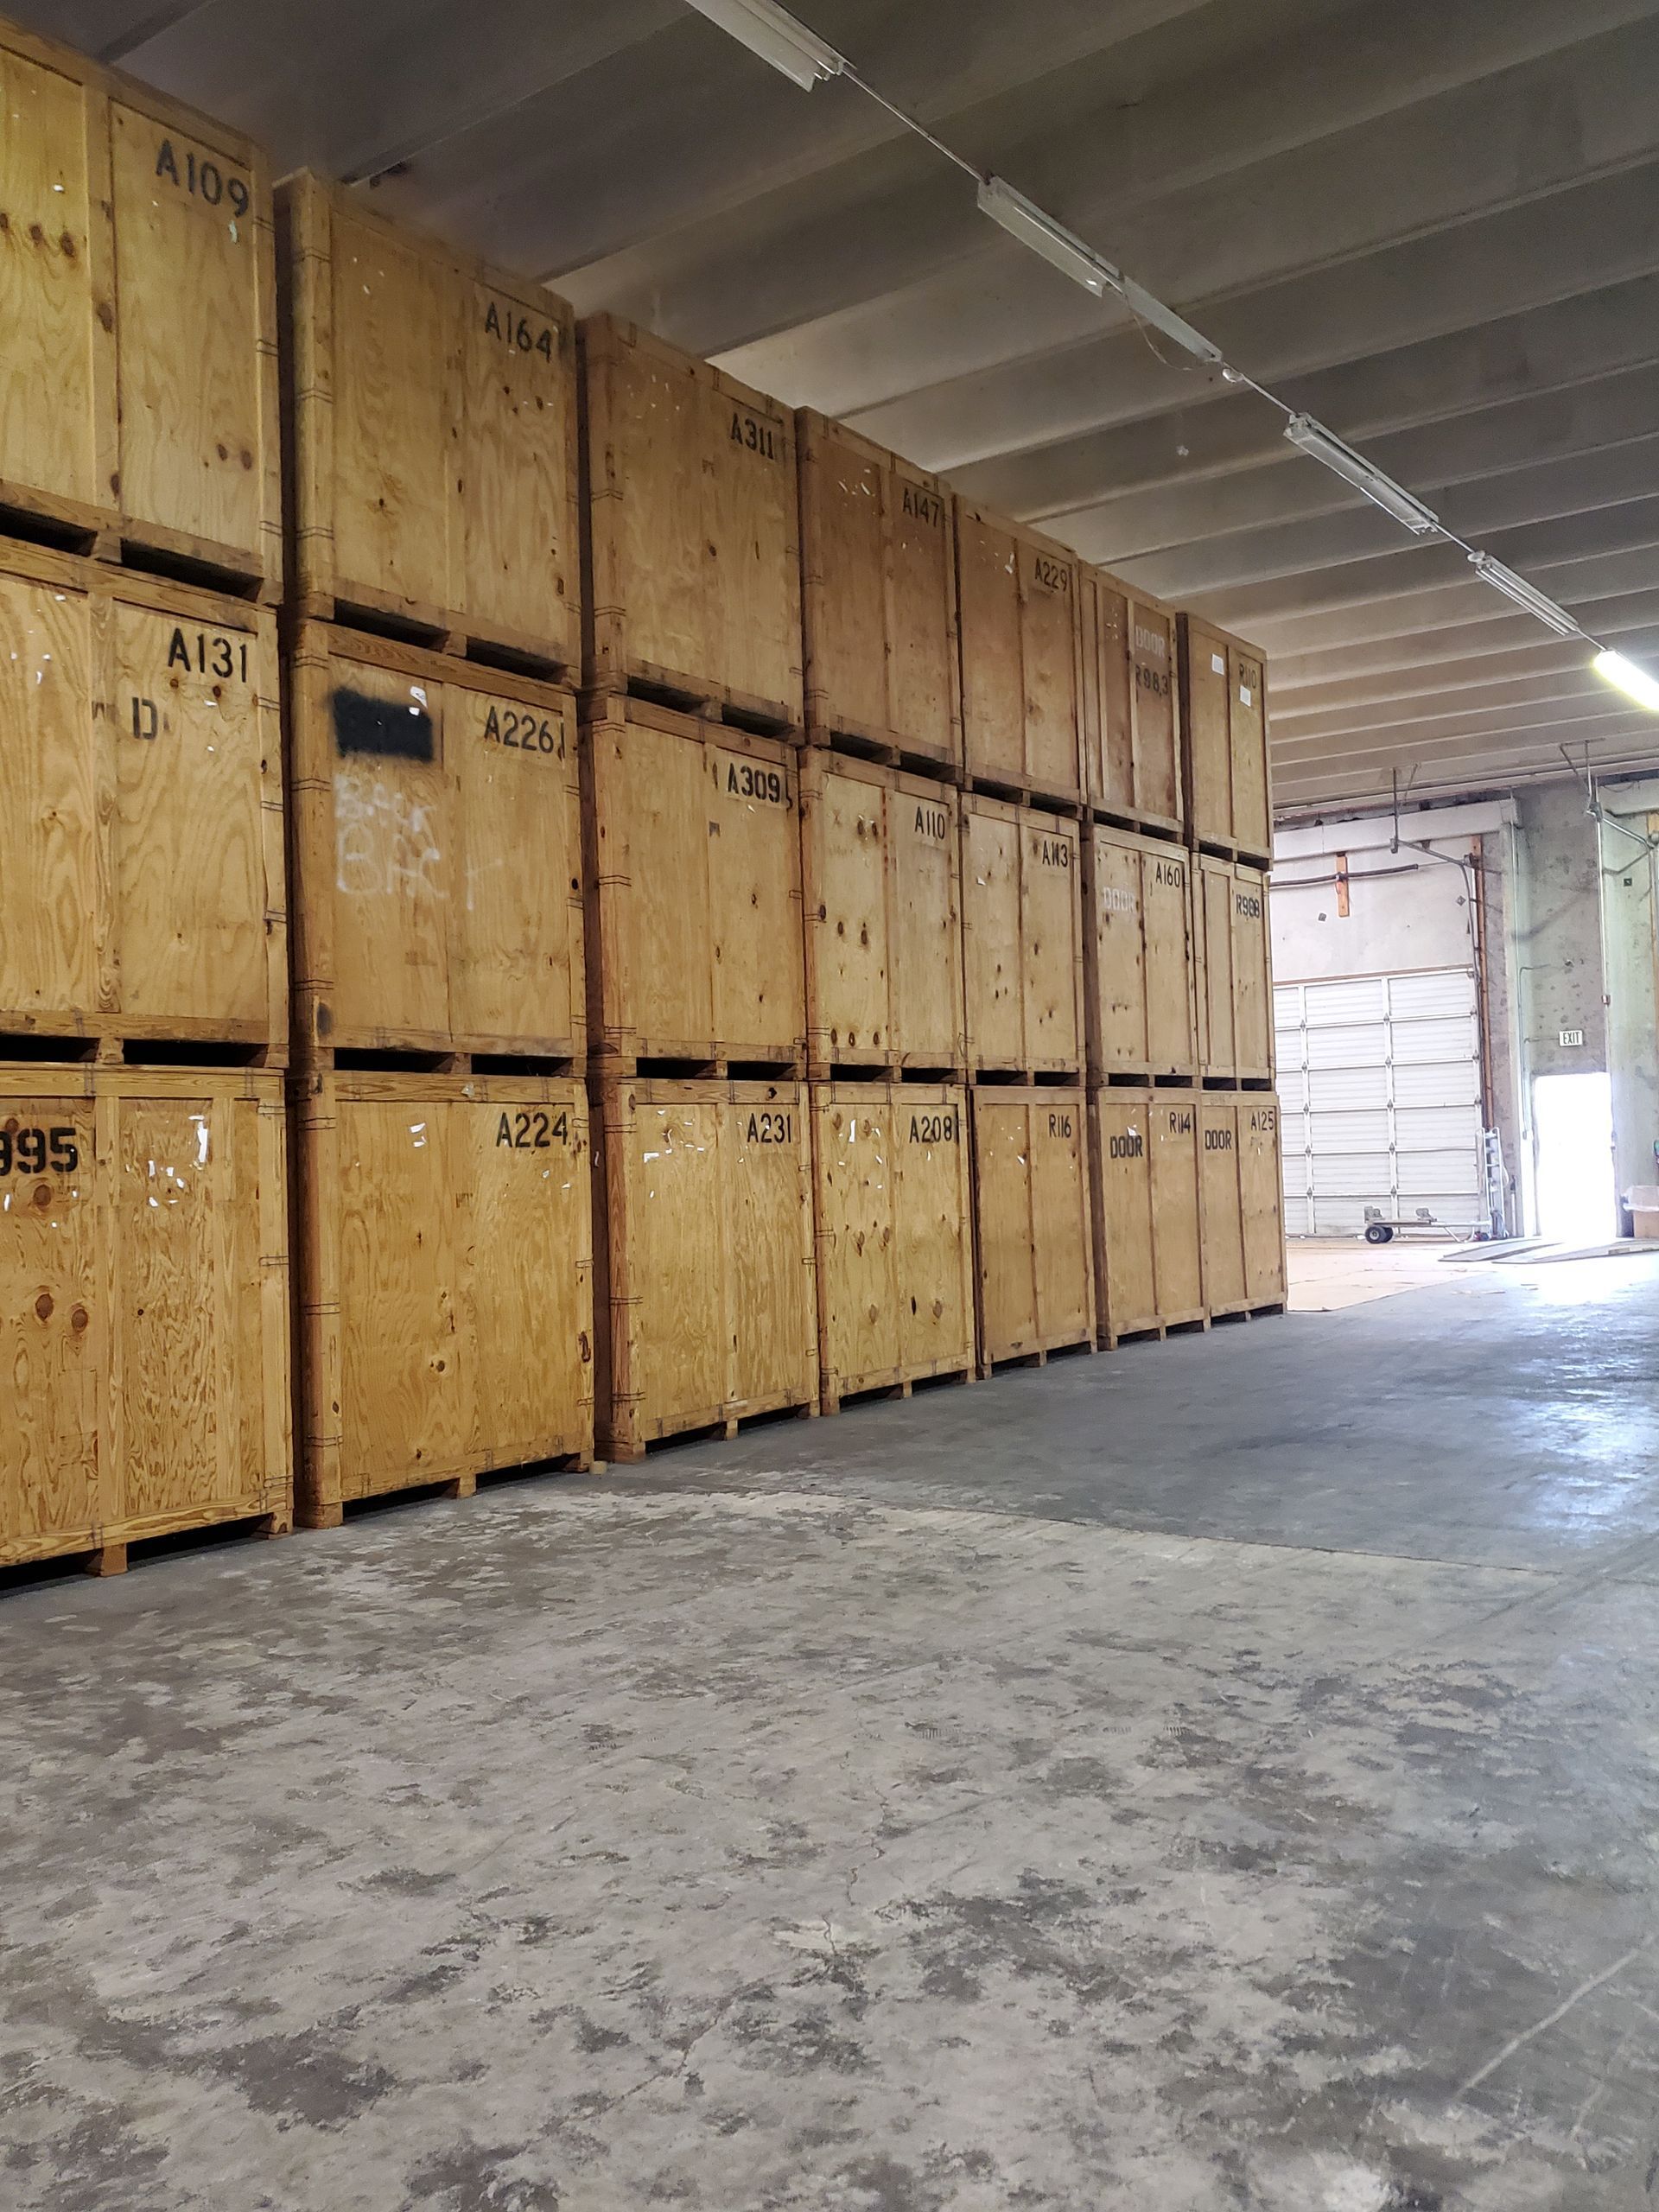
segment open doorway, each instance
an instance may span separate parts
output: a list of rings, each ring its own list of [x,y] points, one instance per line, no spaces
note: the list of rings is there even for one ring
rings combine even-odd
[[[1612,1158],[1612,1120],[1610,1077],[1605,1071],[1538,1076],[1534,1082],[1534,1130],[1536,1169],[1535,1187],[1539,1234],[1551,1240],[1573,1243],[1592,1243],[1617,1235],[1618,1225]]]

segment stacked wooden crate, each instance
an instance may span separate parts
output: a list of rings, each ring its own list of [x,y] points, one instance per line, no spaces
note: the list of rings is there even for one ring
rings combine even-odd
[[[1272,836],[1265,661],[1257,649],[1189,613],[1179,624],[1179,665],[1183,736],[1183,773],[1194,876],[1198,1068],[1202,1089],[1203,1239],[1206,1305],[1213,1319],[1281,1310],[1285,1293],[1268,909]]]
[[[353,195],[299,175],[278,194],[289,342],[290,592],[286,641],[294,944],[296,1182],[302,1332],[300,1519],[327,1527],[355,1499],[427,1484],[465,1495],[491,1470],[588,1463],[593,1445],[594,1343],[590,1150],[585,1084],[586,976],[574,675],[580,649],[575,320],[550,295],[371,214]]]
[[[0,420],[0,1564],[82,1554],[96,1572],[120,1571],[129,1541],[223,1521],[286,1529],[292,1514],[283,1076],[287,1039],[282,779],[274,599],[281,565],[270,185],[264,156],[245,138],[10,25],[0,29],[0,196],[7,229],[6,397]]]
[[[818,1395],[798,811],[802,692],[798,515],[794,423],[788,410],[625,323],[601,315],[582,325],[585,665],[581,762],[589,946],[589,1089],[601,1136],[597,1303],[601,1443],[612,1458],[632,1460],[658,1440],[783,1411],[816,1412]]]
[[[1040,1362],[1059,1348],[1092,1346],[1096,1328],[1085,1092],[1088,946],[1083,895],[1087,788],[1082,563],[1064,546],[962,499],[956,499],[963,732],[963,885],[966,1027],[971,1090],[979,1353],[982,1372],[1005,1362]]]

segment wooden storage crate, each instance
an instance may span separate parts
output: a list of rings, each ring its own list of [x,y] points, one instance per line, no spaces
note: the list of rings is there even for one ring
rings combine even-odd
[[[1205,1321],[1202,1268],[1199,1093],[1099,1087],[1090,1091],[1090,1167],[1098,1341],[1110,1348],[1127,1337]]]
[[[810,741],[866,749],[889,765],[914,765],[956,777],[962,761],[954,504],[945,483],[818,413],[798,412],[806,720]]]
[[[1092,1260],[1086,1096],[1083,1089],[1045,1087],[975,1090],[972,1107],[972,1147],[976,1259],[977,1338],[982,1374],[1004,1361],[1041,1362],[1052,1350],[1095,1344],[1096,1314]]]
[[[969,1147],[963,1090],[958,1086],[853,1082],[811,1085],[823,1411],[834,1414],[845,1396],[873,1389],[908,1391],[915,1381],[947,1375],[972,1380],[975,1351]]]
[[[1257,869],[1200,855],[1195,857],[1195,923],[1198,943],[1199,1062],[1206,1081],[1267,1084],[1272,1080],[1274,1052],[1268,878]]]
[[[365,1049],[582,1058],[586,1028],[579,774],[575,702],[569,691],[334,626],[304,622],[296,627],[288,661],[296,1030],[304,1051]]]
[[[29,544],[15,543],[0,560],[0,1033],[42,1040],[97,1040],[105,1057],[118,1058],[121,1039],[220,1043],[280,1064],[289,1033],[281,747],[275,616],[245,602]]]
[[[1185,804],[1190,836],[1198,848],[1266,868],[1273,856],[1265,664],[1259,650],[1185,613],[1177,619]]]
[[[800,760],[802,860],[805,919],[806,1023],[809,1074],[825,1077],[835,1066],[958,1072],[965,1066],[960,880],[960,821],[957,791],[885,766],[811,751]]]
[[[1212,1317],[1281,1310],[1287,1295],[1278,1103],[1274,1095],[1257,1092],[1205,1094],[1200,1105],[1204,1293],[1206,1308]]]
[[[589,957],[589,1032],[595,1070],[608,1074],[637,1073],[642,1060],[692,1062],[709,1072],[729,1073],[732,1063],[802,1070],[804,1058],[804,979],[798,773],[801,756],[794,748],[641,701],[614,696],[598,702],[582,728],[582,765]]]
[[[171,567],[271,600],[281,589],[282,546],[276,289],[270,180],[265,156],[249,139],[151,89],[9,22],[0,22],[0,207],[4,213],[6,381],[0,412],[0,528],[115,558]]]
[[[285,180],[276,195],[289,342],[286,365],[294,601],[304,616],[383,628],[444,650],[574,677],[580,653],[575,352],[572,310],[544,289],[369,211],[361,196],[302,173]]]
[[[768,733],[798,733],[804,714],[798,475],[792,411],[630,324],[601,314],[582,324],[586,683],[606,693],[633,692],[671,704],[706,708],[741,726]]]
[[[291,1525],[291,1481],[286,1153],[282,1077],[250,1071],[12,1065],[0,1068],[0,1365],[7,1382],[0,1428],[0,1564],[90,1552],[95,1572],[119,1572],[130,1541],[255,1516],[273,1534]]]
[[[969,1067],[976,1071],[1031,1074],[1078,1073],[1084,1064],[1083,918],[1079,827],[1070,820],[980,796],[964,793],[962,803],[965,1015]]]
[[[594,1100],[603,1126],[600,1160],[602,1227],[599,1241],[600,1440],[611,1459],[637,1460],[652,1441],[715,1425],[732,1433],[741,1419],[785,1409],[817,1413],[818,1381],[808,1096],[804,1084],[651,1080],[597,1083]]]
[[[1170,842],[1098,823],[1084,830],[1084,894],[1087,925],[1085,971],[1088,1060],[1094,1078],[1195,1077],[1198,1072],[1198,1010],[1192,893],[1192,856]]]
[[[964,771],[971,783],[1068,805],[1081,804],[1084,792],[1080,601],[1084,566],[1071,551],[1039,533],[957,498],[956,504]]]
[[[296,1080],[294,1103],[301,1340],[298,1519],[312,1528],[337,1524],[346,1502],[436,1483],[465,1495],[487,1470],[589,1462],[593,1438],[594,1363],[592,1179],[587,1103],[582,1077],[480,1077],[314,1069]]]
[[[1174,613],[1101,569],[1081,569],[1084,728],[1088,800],[1096,814],[1126,823],[1181,833],[1184,818]]]

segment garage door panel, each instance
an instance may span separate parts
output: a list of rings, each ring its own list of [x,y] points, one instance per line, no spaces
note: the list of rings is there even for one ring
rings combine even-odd
[[[1395,1021],[1392,1026],[1393,1048],[1392,1056],[1395,1065],[1433,1063],[1467,1064],[1476,1058],[1478,1048],[1475,1024],[1471,1017],[1464,1016],[1427,1020]]]
[[[1412,975],[1398,975],[1387,979],[1389,1009],[1395,1020],[1458,1016],[1474,1018],[1477,1004],[1471,970],[1448,970]]]
[[[1385,1024],[1376,1024],[1307,1031],[1307,1063],[1310,1070],[1386,1066],[1388,1056],[1388,1034]]]
[[[1311,1150],[1320,1155],[1351,1156],[1363,1154],[1387,1154],[1392,1141],[1389,1113],[1385,1108],[1367,1111],[1335,1114],[1317,1112],[1310,1116]]]
[[[1396,1109],[1395,1116],[1395,1144],[1401,1154],[1432,1152],[1457,1153],[1468,1161],[1471,1175],[1478,1165],[1481,1137],[1481,1122],[1478,1109],[1467,1106]]]
[[[1410,1109],[1466,1106],[1475,1110],[1478,1130],[1480,1095],[1478,1066],[1472,1058],[1464,1061],[1395,1064],[1393,1077],[1394,1101],[1398,1109]]]
[[[1367,1155],[1315,1154],[1313,1165],[1313,1187],[1315,1197],[1359,1197],[1387,1208],[1392,1186],[1391,1156],[1385,1153]]]
[[[1305,1022],[1310,1030],[1382,1021],[1389,1012],[1386,978],[1368,978],[1305,984]]]
[[[1397,1154],[1398,1185],[1402,1204],[1424,1204],[1435,1195],[1454,1194],[1460,1207],[1466,1212],[1478,1194],[1479,1185],[1468,1156],[1459,1152],[1445,1153],[1403,1154]]]
[[[1338,1111],[1387,1108],[1389,1097],[1388,1072],[1384,1065],[1373,1067],[1310,1070],[1306,1093],[1311,1110]]]

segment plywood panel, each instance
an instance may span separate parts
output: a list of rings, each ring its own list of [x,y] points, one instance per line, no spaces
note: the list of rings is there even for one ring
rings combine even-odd
[[[1238,1102],[1240,1174],[1247,1296],[1253,1306],[1282,1302],[1286,1295],[1286,1263],[1281,1128],[1278,1100],[1274,1096],[1249,1093]]]
[[[1192,615],[1179,617],[1180,704],[1186,818],[1196,840],[1230,845],[1235,835],[1229,709],[1228,639]]]
[[[1093,1340],[1095,1324],[1086,1104],[1083,1090],[1042,1087],[1017,1090],[977,1089],[973,1098],[975,1199],[977,1254],[980,1358],[983,1365]]]
[[[1154,1247],[1154,1269],[1160,1319],[1166,1323],[1199,1317],[1204,1310],[1201,1257],[1201,1197],[1198,1102],[1197,1096],[1159,1092],[1149,1103],[1148,1118]]]
[[[1193,1076],[1198,1067],[1196,981],[1192,926],[1189,855],[1166,840],[1143,837],[1127,830],[1099,825],[1084,834],[1085,901],[1093,925],[1085,967],[1090,1065],[1097,1076]]]
[[[1084,790],[1082,637],[1080,611],[1082,566],[1068,549],[1000,515],[957,499],[956,507],[964,766],[970,779],[1062,801],[1080,798]]]
[[[1206,1096],[1200,1109],[1204,1295],[1211,1314],[1239,1311],[1248,1303],[1241,1185],[1239,1104],[1236,1096]]]
[[[962,800],[965,1005],[969,1064],[982,1070],[1068,1072],[1081,1069],[1084,1046],[1081,870],[1077,825],[1061,817],[973,794]]]
[[[1095,1264],[1100,1342],[1114,1345],[1121,1336],[1157,1326],[1159,1313],[1155,1270],[1150,1119],[1155,1100],[1153,1093],[1101,1088],[1091,1091],[1089,1103]]]

